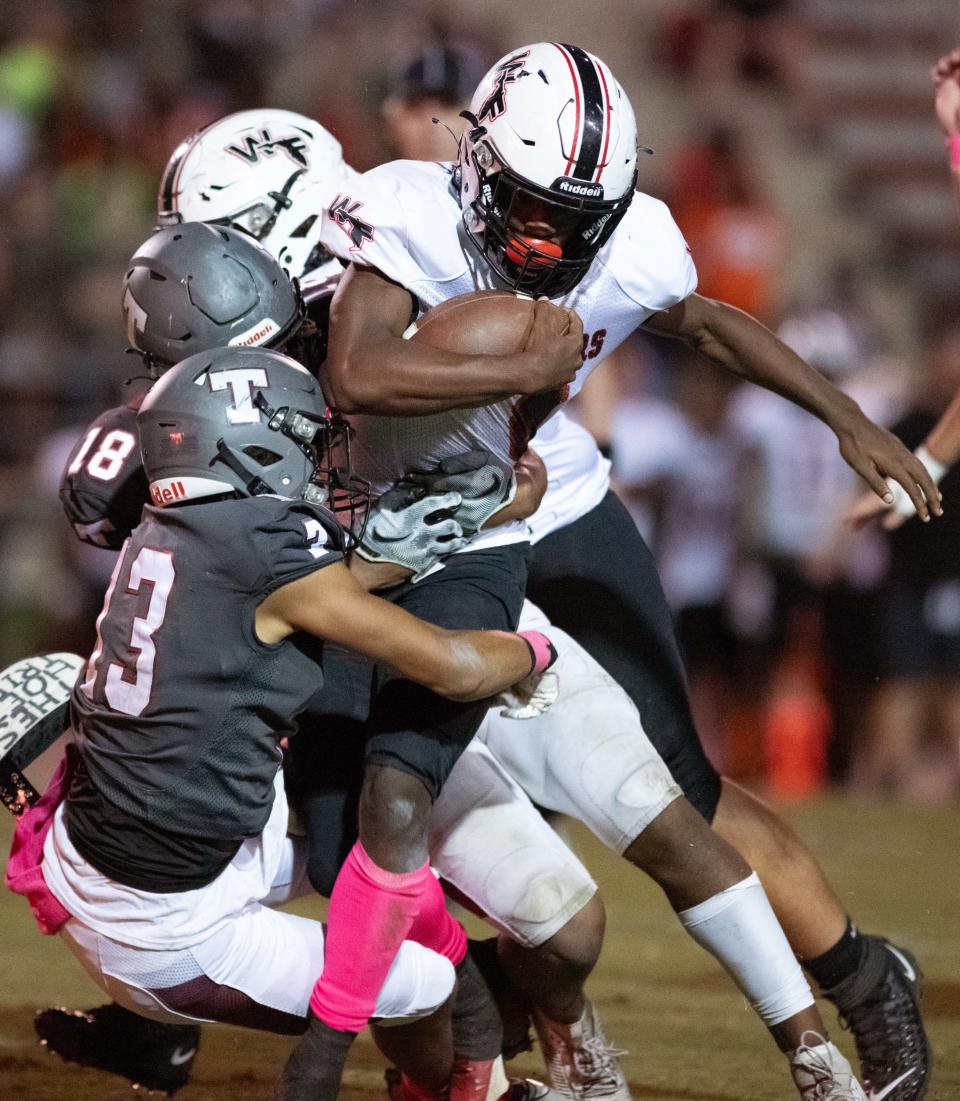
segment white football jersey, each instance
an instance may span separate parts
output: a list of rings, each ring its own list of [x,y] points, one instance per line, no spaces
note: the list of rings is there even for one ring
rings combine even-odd
[[[572,385],[554,393],[515,398],[477,409],[460,409],[422,417],[351,417],[357,431],[356,468],[380,492],[411,466],[438,460],[471,447],[482,447],[512,463],[531,441],[547,465],[549,489],[538,514],[525,526],[483,537],[484,545],[531,535],[535,540],[575,520],[600,502],[608,486],[608,467],[589,434],[556,411],[582,387],[591,370],[650,316],[686,298],[696,287],[696,273],[688,248],[664,203],[638,192],[625,216],[581,283],[556,303],[576,309],[584,324],[584,364]],[[507,289],[467,239],[452,178],[453,165],[412,161],[398,161],[376,168],[349,182],[349,190],[337,196],[324,215],[321,242],[345,261],[375,268],[413,294],[421,311],[459,295],[482,289]]]

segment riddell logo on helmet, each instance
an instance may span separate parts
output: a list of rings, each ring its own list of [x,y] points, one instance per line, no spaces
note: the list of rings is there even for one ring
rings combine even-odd
[[[229,341],[229,346],[247,347],[260,345],[279,330],[277,323],[271,318],[266,318],[263,322],[246,331],[235,336]]]
[[[159,507],[178,501],[186,499],[187,495],[182,479],[151,483],[150,489],[151,495],[155,504]]]
[[[602,198],[604,191],[603,185],[596,182],[589,182],[578,180],[568,177],[560,177],[553,182],[550,189],[555,190],[578,197],[595,198]]]
[[[161,508],[187,500],[214,495],[233,492],[235,488],[230,484],[215,478],[184,475],[177,477],[161,478],[151,482],[149,488],[150,495],[154,505]]]

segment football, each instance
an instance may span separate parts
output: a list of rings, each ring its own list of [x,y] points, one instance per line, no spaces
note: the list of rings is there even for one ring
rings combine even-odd
[[[450,299],[428,310],[411,325],[404,335],[409,339],[420,341],[440,350],[465,355],[512,355],[524,349],[533,321],[535,303],[533,299],[507,291],[486,290],[468,293]]]

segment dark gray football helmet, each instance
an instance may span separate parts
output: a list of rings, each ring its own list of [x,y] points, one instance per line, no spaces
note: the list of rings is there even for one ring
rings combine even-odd
[[[231,493],[249,496],[272,493],[291,498],[300,498],[341,512],[344,485],[358,496],[364,487],[351,477],[345,463],[347,426],[329,415],[319,384],[299,363],[281,353],[255,348],[220,348],[191,356],[167,371],[148,393],[137,415],[140,443],[152,501],[162,507],[193,499]],[[354,501],[354,509],[367,505],[369,490],[363,500]]]
[[[280,346],[301,327],[304,311],[299,292],[274,257],[250,237],[238,230],[196,222],[159,229],[133,255],[123,281],[122,307],[129,341],[157,372],[193,354],[219,347]]]

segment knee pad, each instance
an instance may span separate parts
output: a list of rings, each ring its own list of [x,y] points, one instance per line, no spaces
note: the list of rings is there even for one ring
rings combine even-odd
[[[434,869],[486,914],[494,925],[525,946],[538,946],[556,934],[595,895],[596,887],[588,872],[542,817],[486,745],[475,739],[458,761],[430,814],[430,857]]]
[[[374,1013],[379,1025],[401,1024],[408,1020],[429,1015],[449,998],[455,986],[455,968],[448,959],[412,941],[403,941],[377,998]]]

